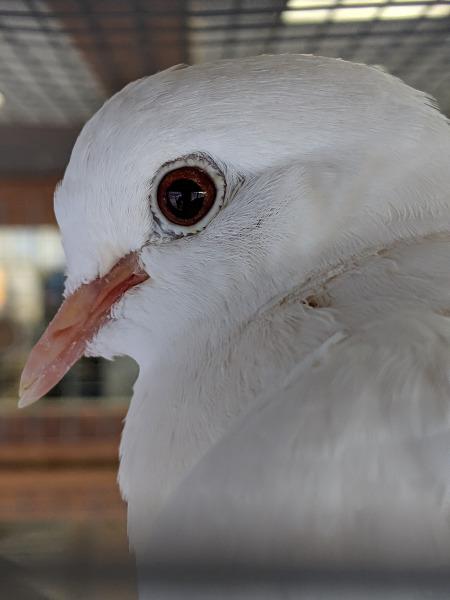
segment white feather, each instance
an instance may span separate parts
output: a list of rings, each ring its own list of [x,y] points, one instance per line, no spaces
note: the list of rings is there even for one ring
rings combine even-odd
[[[106,271],[123,255],[137,248],[152,279],[124,297],[115,310],[116,320],[100,331],[89,352],[109,357],[124,353],[136,358],[140,369],[121,444],[120,486],[128,502],[130,539],[140,561],[182,559],[298,565],[448,565],[450,550],[448,501],[449,409],[450,141],[448,123],[425,96],[377,69],[330,59],[294,55],[229,61],[166,71],[128,86],[101,109],[82,131],[55,203],[68,260],[68,291]],[[225,206],[200,234],[173,241],[160,236],[149,209],[152,180],[162,164],[193,152],[205,154],[221,166],[228,185]]]

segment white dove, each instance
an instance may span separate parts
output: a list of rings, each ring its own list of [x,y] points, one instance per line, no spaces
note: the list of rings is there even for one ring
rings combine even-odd
[[[448,567],[450,562],[449,486],[450,248],[450,132],[447,121],[428,97],[378,69],[334,59],[285,54],[176,67],[128,85],[105,104],[83,128],[54,199],[67,260],[65,302],[32,353],[22,376],[21,405],[26,406],[46,393],[81,355],[132,356],[141,368],[123,431],[119,483],[128,507],[129,537],[144,575],[146,565],[223,565],[255,568],[404,569]],[[142,597],[154,597],[143,582]]]

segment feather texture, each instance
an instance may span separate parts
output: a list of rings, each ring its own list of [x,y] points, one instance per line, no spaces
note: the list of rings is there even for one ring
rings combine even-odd
[[[254,58],[169,70],[134,83],[112,98],[84,128],[55,201],[68,261],[67,293],[109,269],[125,253],[136,250],[151,279],[126,295],[114,309],[114,321],[100,329],[88,352],[109,358],[122,353],[134,357],[140,368],[122,439],[119,483],[128,503],[130,540],[140,562],[181,561],[261,565],[386,567],[449,566],[450,536],[448,507],[450,286],[449,124],[427,97],[377,69],[325,58],[292,55]],[[228,185],[224,206],[200,234],[173,240],[160,230],[149,209],[153,180],[162,164],[194,152],[219,166]]]
[[[144,556],[154,547],[154,559],[193,560],[196,551],[200,560],[260,561],[264,564],[390,566],[407,567],[445,564],[450,556],[450,530],[448,526],[448,492],[450,332],[448,278],[450,274],[450,240],[445,236],[412,240],[355,260],[323,280],[318,288],[301,288],[272,304],[218,346],[198,357],[197,382],[186,380],[182,383],[196,394],[170,394],[165,403],[164,419],[171,418],[172,434],[160,459],[165,468],[158,481],[164,509],[153,534],[142,527],[144,516],[130,504],[131,534]],[[139,462],[138,456],[151,456],[153,446],[162,444],[157,432],[165,433],[154,414],[143,446],[137,446],[133,461]],[[143,398],[141,409],[151,411],[149,399]],[[149,485],[154,486],[155,478],[150,472]],[[159,379],[167,385],[164,369]],[[139,463],[139,477],[145,471]],[[169,484],[172,477],[181,484]],[[148,505],[140,507],[148,514]]]

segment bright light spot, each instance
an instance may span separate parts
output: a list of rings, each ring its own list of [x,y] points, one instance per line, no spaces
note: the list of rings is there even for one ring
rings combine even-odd
[[[442,5],[436,4],[429,7],[428,6],[428,10],[426,14],[427,18],[444,18],[450,16],[450,5]]]
[[[422,17],[427,18],[444,18],[450,16],[450,4],[439,4],[429,5],[423,4],[423,0],[410,0],[415,4],[401,5],[402,0],[393,0],[393,4],[386,5],[387,0],[343,0],[339,5],[333,0],[288,0],[287,7],[291,9],[300,9],[282,12],[282,22],[288,25],[314,24],[326,21],[338,23],[371,21],[375,18],[382,20],[410,20]],[[363,4],[375,4],[369,7]]]
[[[5,102],[5,97],[3,93],[1,91],[0,93],[0,107],[1,109]]]
[[[355,7],[338,9],[335,13],[332,18],[333,22],[345,22],[364,21],[368,21],[372,20],[377,17],[377,16],[380,11],[380,7],[376,6],[372,7],[356,8]]]

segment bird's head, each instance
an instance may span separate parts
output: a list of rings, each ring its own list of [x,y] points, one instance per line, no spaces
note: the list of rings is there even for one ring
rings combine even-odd
[[[131,84],[108,101],[85,126],[75,146],[63,180],[56,191],[55,208],[67,260],[67,278],[64,304],[31,354],[22,377],[21,404],[25,406],[45,394],[83,353],[106,355],[129,354],[142,365],[177,344],[179,338],[195,340],[200,329],[214,336],[247,319],[273,297],[305,281],[308,277],[365,248],[380,246],[415,233],[426,233],[438,229],[447,205],[449,136],[444,117],[432,107],[425,96],[379,70],[342,61],[306,56],[268,56],[189,67],[176,67]]]

